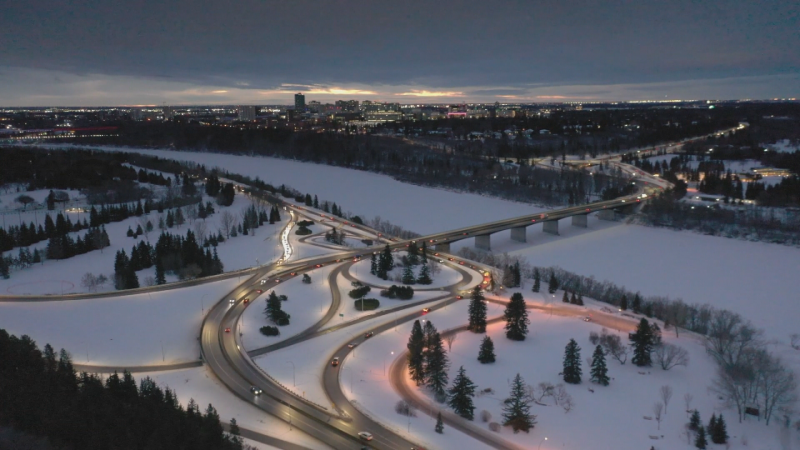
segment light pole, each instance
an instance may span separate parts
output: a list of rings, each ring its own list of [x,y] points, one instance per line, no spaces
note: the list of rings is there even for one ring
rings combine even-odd
[[[204,315],[204,299],[206,295],[209,295],[206,292],[201,298],[201,315]]]
[[[537,449],[537,450],[541,449],[541,446],[543,442],[548,440],[547,436],[546,438],[545,436],[540,443]]]
[[[290,363],[292,365],[293,369],[293,386],[295,386],[296,388],[295,379],[295,366],[293,362],[291,361],[287,361],[287,363]]]
[[[386,376],[386,359],[384,355],[384,376]],[[394,353],[395,352],[391,351],[391,355],[394,355]]]

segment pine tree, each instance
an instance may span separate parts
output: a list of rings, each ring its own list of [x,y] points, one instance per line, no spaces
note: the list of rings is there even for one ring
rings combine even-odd
[[[723,444],[727,443],[728,439],[727,428],[722,413],[716,420],[713,429],[709,424],[709,433],[711,437],[712,442],[716,444]]]
[[[696,431],[698,430],[701,424],[701,420],[699,412],[695,409],[690,417],[689,426],[690,429]]]
[[[419,251],[416,244],[413,240],[409,245],[407,250],[408,256],[408,261],[412,266],[419,263]]]
[[[432,390],[437,401],[443,402],[446,398],[445,389],[448,383],[448,378],[447,369],[449,365],[448,359],[444,349],[441,336],[438,332],[435,332],[428,345],[425,355],[425,369],[426,385]]]
[[[700,450],[706,449],[708,444],[706,437],[706,430],[702,425],[698,428],[695,440],[695,447]]]
[[[549,281],[548,292],[551,294],[553,294],[558,290],[559,284],[554,272],[555,271],[551,271],[551,273]]]
[[[432,284],[433,280],[430,276],[430,270],[425,260],[423,258],[423,263],[421,268],[420,273],[416,281],[419,284],[424,285],[428,285]]]
[[[165,272],[160,258],[156,258],[155,265],[155,277],[157,285],[162,285],[166,283]]]
[[[423,264],[427,264],[428,260],[427,249],[426,242],[424,241],[423,240],[420,252],[421,261]]]
[[[636,293],[632,302],[631,308],[634,313],[639,314],[641,311],[641,307],[642,307],[641,303],[641,299],[638,293]]]
[[[241,446],[242,442],[242,438],[240,436],[240,429],[235,418],[231,418],[228,432],[233,436],[233,440]]]
[[[570,299],[570,303],[576,305],[578,304],[577,298],[575,293],[576,292],[572,291]]]
[[[632,363],[640,367],[652,365],[651,355],[653,344],[653,336],[652,329],[647,320],[642,318],[637,328],[637,331],[632,335],[630,339],[633,343],[633,352]]]
[[[472,291],[468,314],[469,314],[469,324],[468,329],[475,333],[484,333],[486,329],[486,322],[487,308],[484,301],[484,297],[479,286],[475,286]]]
[[[521,293],[515,292],[512,296],[504,312],[506,323],[505,327],[507,338],[512,340],[521,341],[525,340],[528,330],[529,321],[525,301]]]
[[[437,420],[435,428],[435,432],[440,433],[438,434],[443,434],[444,427],[441,412],[439,412],[437,416]]]
[[[511,389],[510,397],[504,400],[503,416],[504,420],[504,425],[511,426],[515,434],[521,430],[527,432],[536,425],[535,416],[530,414],[529,398],[526,392],[524,381],[518,372],[513,381]]]
[[[605,359],[605,355],[601,346],[597,345],[593,355],[592,364],[590,374],[592,381],[601,385],[606,386],[609,384],[609,378],[607,374],[607,368]]]
[[[569,300],[568,293],[565,289],[562,299],[562,302],[565,303],[569,303]]]
[[[413,325],[407,346],[409,351],[408,358],[408,366],[410,375],[417,385],[421,385],[424,381],[425,377],[424,368],[424,360],[423,349],[425,346],[425,337],[419,320],[416,320]]]
[[[479,352],[478,359],[480,363],[484,364],[491,363],[495,362],[494,345],[491,339],[487,334],[482,341]]]
[[[371,256],[371,260],[370,273],[373,275],[377,275],[378,266],[377,263],[377,258],[375,253],[374,252]]]
[[[625,295],[623,295],[620,301],[619,309],[623,311],[626,311],[628,308],[628,303],[627,296]]]
[[[709,437],[711,437],[713,442],[714,431],[715,433],[716,427],[716,421],[717,423],[716,414],[712,412],[712,415],[709,421],[708,425],[706,429],[708,431]]]
[[[538,268],[534,268],[534,283],[532,288],[532,292],[537,293],[540,291],[540,287],[541,277]]]
[[[458,415],[469,420],[473,420],[475,407],[472,400],[473,399],[476,385],[466,376],[464,367],[461,365],[455,378],[454,378],[452,387],[448,391],[449,397],[448,404],[454,411]]]
[[[563,361],[563,378],[566,383],[577,384],[581,383],[581,377],[582,371],[581,369],[580,348],[574,339],[571,338],[565,349],[565,353]]]
[[[416,279],[415,278],[413,270],[411,265],[409,262],[404,268],[402,278],[402,283],[407,285],[411,285],[415,284]]]

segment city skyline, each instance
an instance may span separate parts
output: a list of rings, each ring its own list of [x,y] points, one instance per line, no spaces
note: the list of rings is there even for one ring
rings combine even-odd
[[[800,38],[795,31],[800,13],[797,5],[776,3],[766,6],[740,0],[718,4],[678,1],[667,4],[611,2],[581,2],[497,3],[440,1],[392,5],[363,2],[241,2],[232,7],[212,2],[144,4],[132,11],[122,2],[85,1],[66,5],[51,1],[34,11],[18,3],[7,6],[0,21],[0,35],[6,44],[0,51],[0,106],[215,104],[292,104],[296,92],[323,103],[352,98],[406,103],[541,102],[706,99],[763,99],[795,97],[800,88]]]

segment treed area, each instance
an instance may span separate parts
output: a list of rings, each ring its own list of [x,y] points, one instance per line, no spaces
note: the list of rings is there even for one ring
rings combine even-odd
[[[241,438],[223,432],[218,413],[212,405],[202,408],[192,400],[185,408],[178,403],[175,393],[167,387],[163,389],[147,376],[137,383],[130,373],[114,374],[105,379],[85,373],[76,374],[68,352],[62,349],[58,355],[48,344],[41,351],[28,336],[15,337],[0,329],[0,398],[0,425],[31,435],[46,437],[50,448],[85,449],[210,449],[243,449]]]

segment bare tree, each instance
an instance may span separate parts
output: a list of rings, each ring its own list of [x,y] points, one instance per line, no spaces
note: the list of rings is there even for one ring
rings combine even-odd
[[[35,202],[35,201],[32,197],[28,195],[22,194],[15,198],[15,201],[23,205],[23,209],[27,209],[28,205]]]
[[[736,365],[749,349],[758,348],[762,343],[763,331],[757,329],[743,319],[740,315],[726,310],[716,312],[711,320],[706,340],[706,349],[719,363],[731,366]]]
[[[198,217],[198,213],[197,206],[193,204],[192,204],[185,207],[186,212],[186,216],[189,221],[190,225],[194,223],[194,222]]]
[[[669,385],[662,385],[659,391],[659,394],[664,406],[664,414],[667,415],[668,404],[673,394],[673,388]]]
[[[540,403],[542,399],[547,396],[552,396],[554,392],[555,386],[548,382],[539,382],[537,390],[538,394],[535,400]]]
[[[492,416],[490,412],[486,410],[482,410],[481,413],[481,420],[484,422],[488,422],[491,420]]]
[[[667,313],[670,322],[673,326],[675,331],[676,337],[679,337],[679,329],[684,327],[688,318],[688,307],[682,300],[678,299],[673,302],[669,305],[669,309]]]
[[[95,292],[97,285],[97,280],[95,276],[91,273],[87,273],[82,276],[81,285],[91,292]]]
[[[142,215],[137,218],[138,225],[139,224],[140,225],[142,229],[147,241],[149,242],[149,231],[147,225],[149,221],[149,217],[146,215]]]
[[[657,422],[658,426],[658,430],[660,430],[660,424],[662,420],[662,411],[664,410],[664,406],[661,402],[657,402],[654,406],[653,409],[654,417]]]
[[[451,349],[452,343],[456,341],[457,337],[457,333],[452,333],[445,338],[445,340],[448,346],[448,352],[452,350]]]
[[[663,370],[669,370],[674,367],[679,365],[684,366],[688,366],[689,360],[688,352],[683,348],[669,343],[663,343],[655,348],[653,352],[656,360]]]
[[[780,359],[771,355],[767,355],[765,359],[758,367],[759,388],[760,404],[763,405],[763,415],[766,421],[766,425],[769,425],[770,419],[776,408],[781,409],[786,406],[794,404],[797,400],[797,393],[796,395],[797,384],[792,370],[786,367]]]
[[[205,221],[196,221],[193,226],[195,235],[198,243],[202,245],[205,240],[207,231],[207,225]]]
[[[795,333],[790,336],[790,346],[796,350],[800,350],[800,334],[796,333]]]
[[[693,395],[690,393],[685,393],[683,397],[685,405],[685,409],[687,413],[691,410],[691,403],[693,399]]]
[[[629,350],[627,346],[623,344],[619,336],[610,334],[604,329],[599,339],[600,344],[603,348],[606,354],[611,354],[613,358],[624,365],[627,360]]]
[[[736,364],[718,364],[717,376],[712,382],[711,390],[724,397],[729,405],[736,407],[740,423],[743,418],[745,405],[754,398],[758,387],[757,380],[757,366],[763,358],[764,351],[751,349],[741,355]]]
[[[230,238],[230,232],[232,227],[236,225],[236,219],[234,215],[228,210],[223,210],[220,216],[220,222],[221,226],[225,229],[226,234],[226,238]]]

